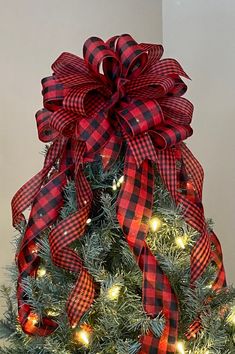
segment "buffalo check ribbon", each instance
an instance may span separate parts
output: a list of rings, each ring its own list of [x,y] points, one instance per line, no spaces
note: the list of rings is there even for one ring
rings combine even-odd
[[[220,288],[226,285],[220,245],[216,236],[207,230],[202,203],[203,170],[199,163],[182,141],[192,135],[191,123],[193,110],[193,104],[182,96],[188,88],[180,77],[189,78],[177,61],[169,58],[161,59],[163,52],[162,45],[143,43],[138,44],[128,33],[112,37],[105,42],[97,37],[89,37],[83,45],[83,58],[67,52],[62,53],[52,65],[53,75],[42,79],[44,108],[36,113],[39,139],[44,142],[51,142],[45,160],[43,169],[20,189],[12,199],[13,224],[18,228],[20,222],[25,222],[23,211],[31,204],[31,211],[19,252],[16,257],[19,269],[18,288],[19,320],[24,331],[29,334],[48,335],[54,331],[57,325],[51,318],[41,318],[32,330],[28,325],[28,319],[32,310],[27,301],[27,294],[24,287],[24,281],[29,276],[36,276],[40,260],[37,252],[31,252],[37,244],[41,232],[47,227],[51,227],[49,238],[52,260],[58,266],[79,275],[67,302],[67,312],[71,325],[75,326],[92,304],[95,293],[93,280],[76,253],[68,245],[83,234],[92,204],[92,191],[83,173],[83,165],[95,159],[97,155],[102,156],[103,169],[110,169],[119,157],[121,149],[125,150],[124,179],[117,201],[117,218],[135,258],[143,274],[143,305],[147,314],[153,318],[161,312],[165,318],[165,326],[162,335],[159,339],[150,331],[141,337],[141,354],[165,354],[175,353],[178,328],[179,310],[177,298],[166,275],[145,241],[152,212],[154,181],[154,164],[176,204],[182,204],[185,220],[199,232],[200,236],[191,253],[191,282],[192,286],[205,269],[210,261],[214,261],[218,269],[218,275],[213,287]],[[75,179],[78,211],[63,220],[59,220],[59,212],[63,202],[63,188],[71,175]],[[187,335],[190,339],[200,328],[200,320],[195,319]]]

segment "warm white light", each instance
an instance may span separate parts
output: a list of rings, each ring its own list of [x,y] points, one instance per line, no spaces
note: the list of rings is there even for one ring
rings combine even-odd
[[[227,320],[228,320],[229,323],[235,325],[235,309],[234,307],[231,311],[230,315],[229,315]]]
[[[86,224],[90,224],[91,222],[91,218],[88,218],[86,222]]]
[[[188,240],[188,236],[189,235],[185,234],[184,235],[176,237],[175,240],[176,245],[180,248],[183,249],[185,249],[186,244],[187,245]]]
[[[88,326],[84,326],[84,327],[79,329],[75,331],[74,336],[74,340],[79,343],[87,347],[89,346],[92,332],[90,328]]]
[[[154,232],[158,231],[160,228],[162,223],[160,219],[158,217],[154,217],[150,219],[150,223],[149,221],[151,231]]]
[[[46,268],[44,267],[39,267],[37,271],[37,275],[38,277],[42,277],[46,275]]]
[[[124,175],[120,177],[117,182],[117,187],[120,187],[121,185],[124,181]]]
[[[77,332],[76,335],[76,340],[82,344],[86,346],[90,345],[89,344],[89,338],[90,334],[86,331],[85,330],[81,330]]]
[[[205,288],[212,289],[213,285],[211,282],[210,284],[206,285]]]
[[[46,312],[47,315],[50,316],[55,317],[59,316],[60,312],[59,314],[59,311],[51,309],[48,309]]]
[[[114,285],[108,290],[107,297],[111,300],[117,300],[120,294],[121,286],[119,285]]]
[[[230,320],[234,325],[235,323],[235,314],[233,314],[229,317],[231,317]]]
[[[180,248],[185,249],[185,242],[183,238],[184,237],[178,236],[180,237],[176,237],[175,240],[176,245]]]
[[[113,191],[116,191],[117,190],[117,186],[116,181],[114,178],[112,187]]]
[[[184,346],[183,342],[177,342],[176,347],[179,354],[185,354]]]
[[[27,318],[28,322],[29,321],[34,325],[36,325],[37,324],[39,319],[37,314],[33,313],[31,313]]]

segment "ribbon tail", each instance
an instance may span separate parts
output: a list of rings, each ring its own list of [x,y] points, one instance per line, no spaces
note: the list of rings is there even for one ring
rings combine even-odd
[[[47,228],[47,227],[55,222],[58,217],[60,206],[61,208],[63,202],[62,191],[63,186],[67,183],[66,171],[62,171],[47,183],[40,191],[34,201],[31,211],[25,234],[23,238],[17,260],[19,272],[17,291],[19,318],[20,323],[24,332],[28,334],[36,334],[40,336],[50,335],[56,329],[57,324],[48,318],[43,318],[36,326],[29,326],[28,321],[28,317],[31,312],[31,308],[27,302],[27,295],[24,289],[24,280],[29,276],[36,276],[36,274],[40,260],[36,252],[31,251],[36,248],[36,242],[41,232]]]
[[[86,224],[90,211],[92,200],[93,198],[91,188],[81,168],[82,161],[85,150],[85,143],[79,142],[75,144],[74,154],[75,166],[75,181],[78,211],[72,214],[58,224],[50,233],[49,240],[53,262],[59,267],[78,274],[78,278],[74,287],[67,301],[67,312],[70,323],[72,327],[76,326],[82,316],[90,307],[93,301],[95,292],[93,279],[83,265],[82,261],[76,252],[69,247],[71,243],[83,235],[85,230]]]
[[[140,353],[145,354],[158,353],[163,354],[175,352],[175,343],[177,338],[178,320],[178,306],[176,298],[169,281],[167,277],[163,272],[158,262],[148,247],[145,241],[146,235],[148,231],[148,222],[152,214],[154,178],[154,174],[152,162],[147,160],[143,161],[140,167],[137,167],[134,158],[129,149],[126,156],[124,174],[124,182],[117,201],[117,217],[121,227],[127,239],[127,241],[143,273],[143,300],[146,313],[153,318],[161,312],[165,317],[165,327],[161,338],[158,338],[150,331],[141,337],[141,343],[142,347]]]
[[[185,177],[192,181],[195,192],[195,201],[190,200],[190,198],[182,193],[178,193],[178,202],[183,206],[184,210],[184,215],[186,222],[200,233],[200,236],[193,248],[191,252],[191,284],[193,284],[197,279],[204,271],[210,261],[211,257],[211,243],[208,231],[204,214],[204,210],[201,198],[202,194],[203,176],[203,170],[201,166],[197,160],[187,147],[183,144],[180,144],[178,153],[181,154],[181,166],[185,169],[187,176]]]
[[[142,347],[139,354],[152,354],[154,349],[157,354],[171,354],[176,352],[176,342],[178,335],[178,321],[179,317],[178,306],[178,301],[167,276],[161,268],[156,258],[151,252],[147,246],[143,254],[144,260],[140,262],[144,265],[143,271],[144,297],[144,302],[148,313],[155,308],[154,312],[156,312],[155,316],[160,313],[164,316],[165,324],[163,332],[160,338],[155,337],[151,332],[147,333],[141,338]]]
[[[219,241],[215,233],[212,231],[210,235],[211,242],[214,247],[214,248],[211,253],[212,259],[216,265],[217,269],[217,276],[212,286],[214,290],[217,290],[223,288],[227,286],[225,270],[224,268],[223,261],[222,249]]]
[[[13,226],[17,228],[17,225],[21,222],[25,220],[23,213],[26,209],[33,201],[40,189],[43,182],[47,176],[48,173],[51,169],[58,158],[62,153],[65,147],[66,140],[62,139],[54,142],[51,146],[47,152],[46,158],[44,164],[44,168],[34,176],[19,189],[14,196],[11,202],[12,212]]]
[[[92,278],[84,267],[82,261],[75,251],[68,247],[71,243],[83,235],[90,209],[90,203],[64,220],[55,228],[50,232],[49,239],[53,263],[59,267],[78,274],[78,278],[74,287],[67,301],[67,311],[69,320],[72,327],[75,327],[84,313],[90,308],[94,298],[94,286]]]

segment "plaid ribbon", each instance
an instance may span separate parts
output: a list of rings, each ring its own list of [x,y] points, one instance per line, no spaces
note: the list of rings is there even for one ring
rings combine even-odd
[[[44,168],[17,192],[12,202],[13,222],[15,226],[24,219],[22,212],[32,203],[31,213],[19,254],[17,256],[19,269],[18,294],[20,322],[24,330],[29,333],[25,325],[31,310],[27,302],[27,297],[22,286],[24,278],[28,276],[35,276],[39,262],[37,254],[32,256],[31,251],[42,230],[57,221],[59,210],[63,202],[62,189],[69,174],[74,176],[76,184],[78,211],[55,226],[49,236],[52,258],[57,266],[79,274],[75,287],[69,297],[67,309],[69,319],[72,326],[77,324],[84,313],[90,306],[94,297],[94,283],[77,254],[68,247],[73,240],[83,234],[91,206],[92,194],[90,187],[82,171],[82,164],[93,160],[97,154],[101,155],[104,169],[111,168],[119,156],[124,141],[126,145],[124,175],[124,180],[117,202],[117,217],[130,247],[143,274],[143,303],[146,313],[153,318],[160,312],[164,314],[166,322],[162,337],[157,339],[151,331],[141,337],[141,354],[166,354],[175,353],[175,344],[177,339],[179,311],[177,299],[166,275],[144,240],[148,231],[148,223],[152,213],[154,174],[152,164],[156,163],[159,173],[176,203],[183,205],[185,220],[199,232],[201,236],[191,252],[191,285],[200,276],[209,262],[213,258],[219,269],[215,287],[222,287],[225,283],[220,246],[216,237],[207,232],[201,200],[203,175],[201,166],[192,154],[182,142],[192,134],[191,122],[194,105],[182,96],[188,88],[180,77],[189,78],[177,61],[169,58],[161,59],[164,48],[160,45],[144,43],[138,44],[128,33],[108,39],[106,42],[97,37],[91,37],[85,43],[83,49],[83,59],[71,53],[63,52],[52,65],[53,75],[42,80],[44,108],[36,113],[37,126],[40,140],[52,143],[45,160]],[[30,334],[48,335],[57,326],[51,319],[43,319]],[[58,171],[48,175],[53,166],[59,163]],[[211,241],[217,245],[214,255],[211,251]]]
[[[152,213],[154,178],[154,174],[151,161],[146,159],[138,169],[134,156],[127,150],[124,173],[125,179],[117,201],[117,215],[119,222],[123,229],[124,233],[127,237],[127,241],[135,256],[138,264],[143,273],[143,302],[146,313],[153,318],[160,313],[164,314],[166,321],[164,331],[160,339],[155,337],[151,332],[141,337],[141,348],[140,353],[156,353],[173,353],[175,350],[175,341],[177,337],[178,319],[178,302],[167,277],[162,270],[156,258],[152,253],[146,243],[145,239],[148,229],[148,222]]]
[[[209,262],[213,262],[217,268],[217,275],[212,285],[213,290],[217,290],[226,287],[226,278],[223,263],[222,251],[220,243],[217,237],[213,231],[207,230],[202,203],[203,169],[199,163],[186,146],[183,143],[180,149],[176,149],[175,155],[179,167],[177,173],[177,186],[179,189],[179,199],[182,204],[182,199],[185,199],[185,205],[187,205],[187,200],[191,208],[185,208],[184,216],[187,223],[197,230],[201,235],[192,250],[191,255],[191,282],[193,287],[193,281],[201,275]],[[188,340],[194,338],[201,329],[200,313],[197,319],[190,325],[185,335]]]

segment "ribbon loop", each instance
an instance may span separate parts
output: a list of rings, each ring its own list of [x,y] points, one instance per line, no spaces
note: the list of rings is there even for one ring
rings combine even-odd
[[[71,53],[65,52],[63,52],[51,66],[52,70],[58,74],[56,75],[63,77],[65,80],[67,76],[68,77],[71,78],[71,74],[72,75],[84,74],[90,76],[89,71],[86,66],[83,60],[79,57]],[[76,83],[80,84],[80,80]],[[64,82],[65,86],[66,82]]]
[[[68,92],[55,78],[54,76],[50,76],[50,77],[43,78],[41,81],[43,89],[42,90],[44,107],[50,111],[55,111],[61,107],[64,98]]]
[[[57,111],[53,113],[51,117],[50,126],[56,130],[57,132],[66,137],[71,137],[74,133],[75,126],[77,118],[77,116],[71,112],[67,112],[62,108]]]
[[[58,136],[58,132],[53,129],[50,124],[52,114],[53,113],[44,108],[40,110],[35,114],[36,119],[38,134],[38,136],[41,141],[46,143],[55,140]]]
[[[149,94],[158,99],[160,97],[164,96],[169,92],[172,90],[175,85],[175,80],[169,77],[164,77],[153,74],[144,73],[144,74],[130,82],[129,85],[127,84],[127,91],[136,97],[141,97],[143,89],[144,90],[146,90],[149,98]]]
[[[142,134],[152,129],[162,123],[164,119],[161,109],[160,105],[156,101],[152,100],[148,100],[144,101],[142,100],[132,99],[130,103],[122,103],[122,108],[117,110],[119,118],[121,116],[120,124],[121,122],[122,127],[128,135],[133,137],[139,135],[137,134]]]
[[[163,111],[164,115],[167,119],[171,120],[179,125],[189,126],[192,120],[192,116],[194,107],[193,106],[191,102],[186,99],[182,97],[163,97],[159,99],[159,104],[160,104]]]
[[[139,76],[144,69],[148,59],[147,53],[142,49],[132,37],[128,34],[122,34],[118,39],[116,45],[116,50],[121,61],[122,65],[122,77],[125,77],[129,79],[133,79],[137,76]]]
[[[115,52],[111,50],[103,40],[97,37],[91,37],[85,41],[83,48],[83,54],[85,62],[89,69],[93,71],[95,75],[105,80],[109,79],[111,81],[120,75],[120,71],[119,60]],[[102,70],[105,75],[100,74],[100,65],[103,64]]]
[[[154,144],[157,148],[158,149],[165,149],[174,146],[187,138],[192,135],[193,131],[191,127],[187,126],[179,125],[169,120],[169,123],[164,125],[160,124],[155,131],[151,130],[149,134],[151,135]]]

